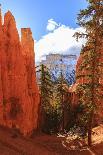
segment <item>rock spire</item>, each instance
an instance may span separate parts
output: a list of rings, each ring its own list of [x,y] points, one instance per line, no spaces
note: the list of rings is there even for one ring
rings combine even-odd
[[[16,26],[15,18],[14,17],[10,11],[7,12],[4,17],[4,23],[2,26],[2,22],[1,9],[0,10],[0,62],[0,125],[6,126],[11,128],[14,127],[19,129],[22,134],[26,135],[32,133],[32,131],[37,129],[38,114],[39,98],[39,93],[37,84],[36,79],[35,67],[34,58],[34,43],[31,30],[28,28],[22,29],[22,38],[20,43],[20,40],[19,35]]]

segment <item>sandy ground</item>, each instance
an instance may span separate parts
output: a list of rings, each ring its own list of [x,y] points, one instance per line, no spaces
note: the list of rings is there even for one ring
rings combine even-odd
[[[59,138],[56,136],[51,136],[42,134],[40,135],[36,134],[31,138],[23,138],[22,136],[18,135],[18,137],[14,138],[12,136],[13,132],[12,134],[11,130],[5,129],[7,128],[0,127],[0,155],[103,155],[103,127],[101,124],[101,126],[95,129],[96,134],[93,135],[93,146],[90,148],[86,147],[82,149],[78,150],[69,150],[68,147],[64,147],[62,144],[62,141],[66,140],[63,138]]]

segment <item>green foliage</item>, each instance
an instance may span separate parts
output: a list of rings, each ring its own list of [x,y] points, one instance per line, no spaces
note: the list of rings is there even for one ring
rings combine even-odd
[[[44,117],[43,123],[42,126],[43,131],[47,133],[56,132],[57,132],[60,120],[60,115],[61,115],[60,111],[60,107],[58,103],[58,100],[55,100],[55,92],[54,81],[53,83],[52,78],[47,68],[47,67],[42,64],[41,67],[40,71],[41,73],[40,83],[41,99],[42,117]]]
[[[70,119],[68,122],[66,129],[67,131],[71,131],[72,127],[74,130],[75,125],[77,129],[79,126],[80,129],[83,128],[84,124],[84,117],[83,119],[82,115],[84,111],[85,107],[84,105],[80,103],[81,104],[78,104],[74,107],[69,107],[69,111],[68,115]]]
[[[96,107],[96,103],[95,101],[97,101],[98,95],[101,96],[98,93],[98,88],[100,88],[99,79],[101,75],[99,66],[102,66],[102,63],[99,62],[101,56],[100,49],[100,45],[99,43],[100,39],[103,40],[103,31],[101,28],[103,28],[103,12],[102,14],[103,8],[103,1],[99,0],[88,0],[88,7],[85,9],[84,10],[80,10],[80,12],[78,15],[78,24],[86,29],[86,34],[82,33],[77,33],[74,35],[78,38],[81,38],[85,36],[87,38],[87,42],[85,47],[83,48],[84,54],[82,55],[83,59],[82,63],[79,69],[80,70],[80,74],[77,75],[77,78],[84,78],[88,80],[88,82],[84,84],[78,86],[78,92],[82,94],[80,100],[84,105],[84,103],[86,104],[95,105],[90,107]],[[86,74],[82,73],[82,71],[86,71],[88,73]],[[93,109],[94,111],[94,108]]]
[[[62,72],[58,78],[56,86],[57,96],[58,99],[58,96],[62,105],[63,100],[63,96],[67,93],[68,89],[68,84],[64,77],[63,78]]]
[[[41,100],[42,106],[46,113],[48,113],[50,107],[50,103],[53,95],[53,90],[52,92],[53,88],[53,83],[51,79],[51,75],[50,75],[48,70],[42,63],[41,67],[41,71],[40,86],[41,96]]]
[[[101,78],[102,72],[100,72],[100,66],[103,66],[103,65],[100,61],[101,55],[101,49],[100,42],[102,42],[103,40],[103,1],[101,0],[88,0],[88,6],[86,9],[82,10],[81,9],[77,19],[79,25],[85,28],[86,32],[84,33],[78,33],[78,32],[73,36],[76,36],[76,39],[83,38],[85,37],[87,40],[87,42],[85,46],[82,50],[83,52],[81,53],[82,57],[82,61],[83,60],[79,69],[79,72],[77,76],[78,79],[81,78],[85,79],[85,81],[88,81],[78,86],[77,93],[78,93],[80,98],[79,102],[85,107],[84,110],[82,117],[80,117],[81,122],[82,122],[88,126],[88,134],[90,135],[91,130],[92,126],[92,122],[94,113],[97,111],[97,103],[100,103],[100,99],[101,94],[100,92],[102,87],[99,82],[99,80],[100,76]],[[89,145],[91,142],[91,140],[89,136]],[[88,74],[83,74],[86,73]]]
[[[43,129],[43,131],[50,134],[57,133],[59,130],[61,119],[61,114],[58,107],[55,106],[54,108],[52,105],[48,113],[46,113],[45,122]]]
[[[61,120],[62,123],[61,123],[62,124],[62,131],[64,130],[65,126],[64,126],[64,121],[65,121],[64,114],[67,111],[67,109],[65,109],[69,107],[69,102],[70,102],[68,98],[66,99],[66,96],[68,94],[68,88],[69,87],[64,77],[63,77],[62,70],[58,79],[58,77],[57,84],[56,84],[56,100],[58,100],[58,103],[60,103],[58,104],[60,106]],[[67,107],[65,108],[65,106]],[[69,108],[68,111],[69,111]],[[69,116],[69,115],[68,116]]]
[[[41,108],[42,114],[41,114],[44,120],[43,121],[42,128],[44,132],[49,133],[53,132],[58,132],[60,128],[61,123],[63,122],[64,110],[64,102],[68,103],[66,102],[69,102],[65,100],[64,97],[67,94],[68,90],[68,86],[65,79],[64,78],[62,74],[62,72],[56,81],[52,81],[52,78],[49,72],[47,67],[43,65],[41,65],[40,68],[40,75],[41,73],[40,79],[40,83],[41,101]]]

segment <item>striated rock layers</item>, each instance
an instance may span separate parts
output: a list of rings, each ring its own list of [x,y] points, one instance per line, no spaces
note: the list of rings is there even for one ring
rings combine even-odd
[[[15,20],[13,16],[10,11],[7,12],[4,17],[4,23],[2,26],[2,22],[1,11],[0,9],[0,125],[6,126],[12,128],[12,127],[17,128],[25,135],[29,134],[35,129],[37,129],[38,112],[39,100],[39,93],[36,81],[35,65],[34,60],[34,42],[32,36],[31,30],[28,28],[23,28],[22,31],[21,38],[21,42],[20,42]]]

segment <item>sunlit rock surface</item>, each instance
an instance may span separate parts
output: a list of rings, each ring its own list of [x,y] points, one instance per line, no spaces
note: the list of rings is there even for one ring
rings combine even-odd
[[[37,129],[38,112],[39,100],[39,93],[36,81],[35,65],[34,58],[34,42],[32,36],[31,30],[28,28],[22,29],[21,40],[20,42],[20,40],[16,26],[16,23],[14,18],[10,11],[7,12],[4,17],[4,24],[2,24],[2,20],[1,11],[0,9],[0,125],[3,125],[12,128],[16,127],[17,128],[25,135],[32,133],[33,129]]]

